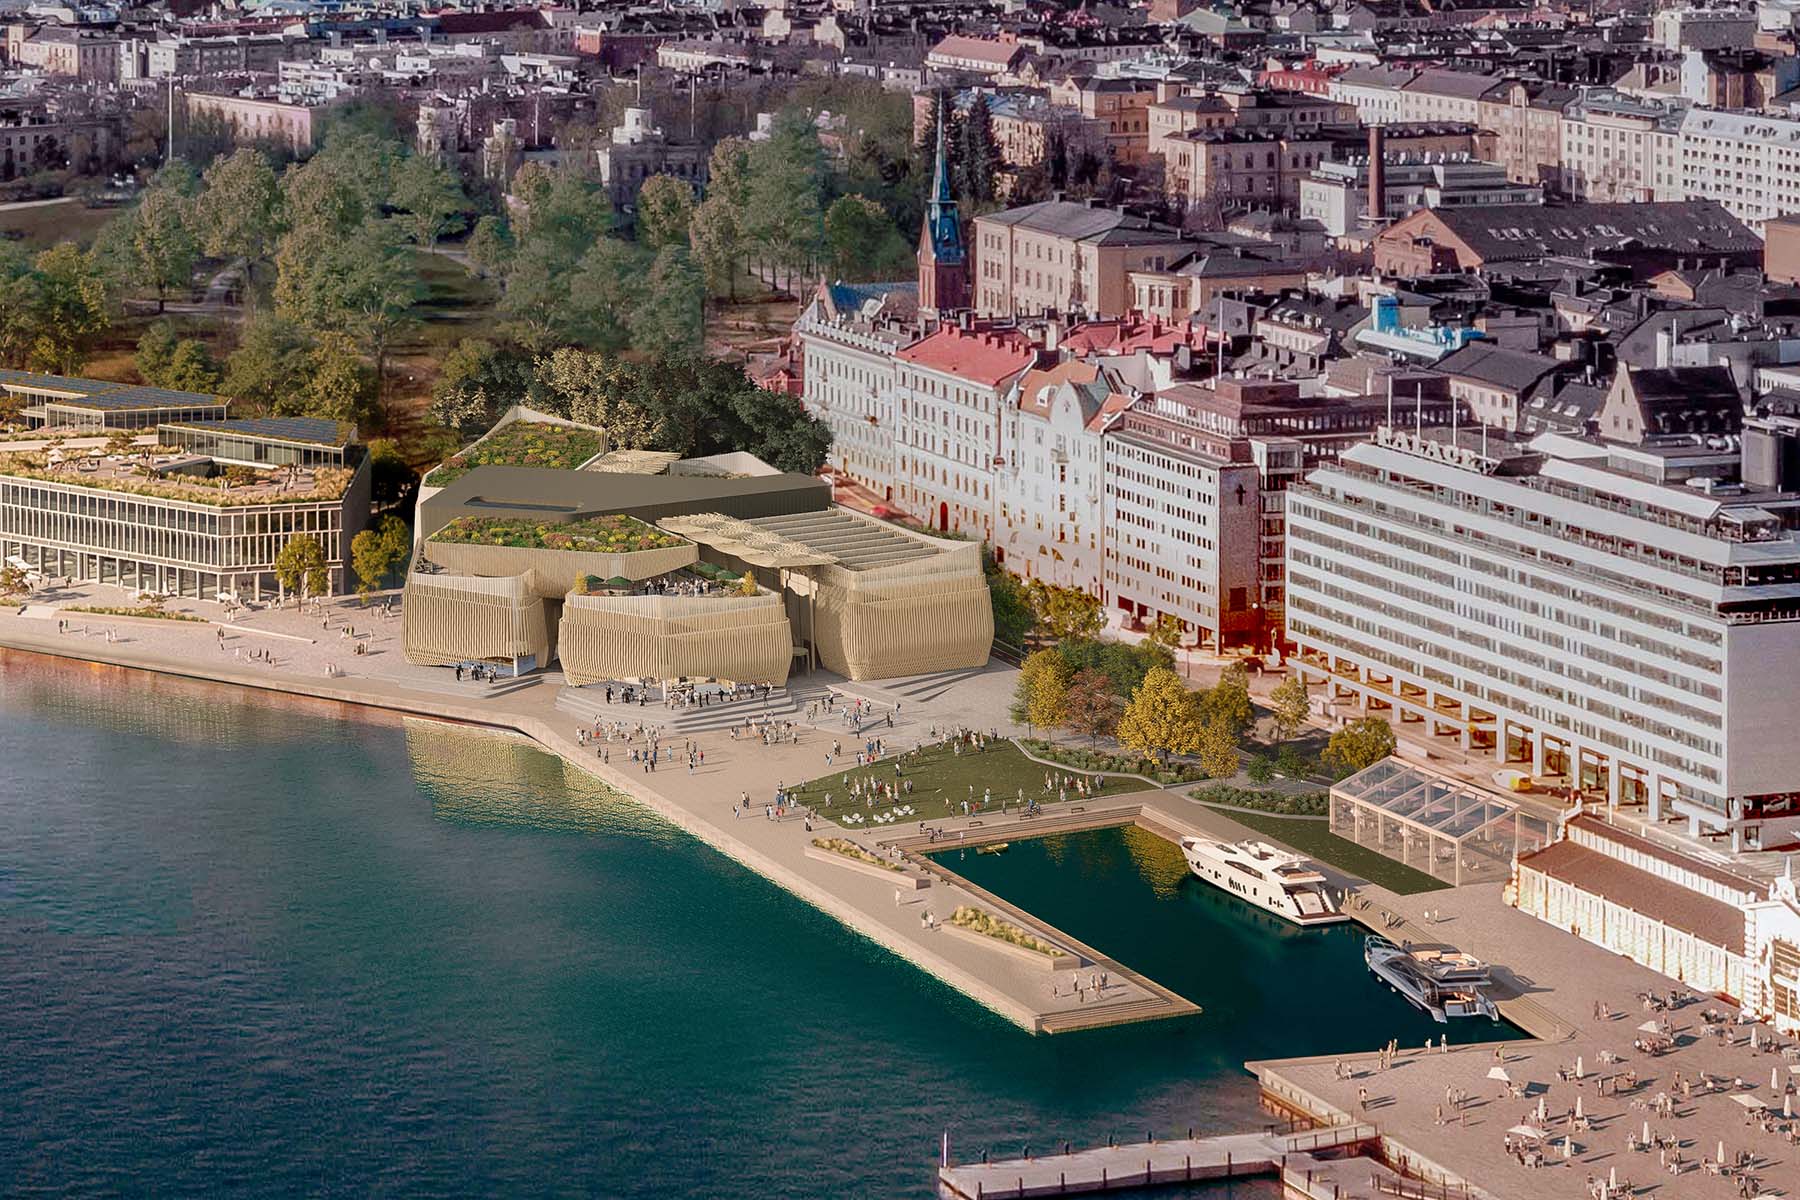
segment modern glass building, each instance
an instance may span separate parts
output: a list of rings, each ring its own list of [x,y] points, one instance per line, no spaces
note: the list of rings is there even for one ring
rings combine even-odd
[[[5,369],[0,372],[0,388],[20,403],[27,428],[78,434],[85,431],[146,430],[168,422],[222,420],[227,416],[227,401],[216,396],[114,382],[55,376]]]
[[[0,561],[42,575],[206,599],[223,592],[257,598],[278,591],[273,565],[284,546],[297,535],[317,539],[329,564],[334,593],[351,587],[349,543],[369,522],[371,468],[351,426],[329,421],[232,421],[209,416],[161,426],[158,451],[110,455],[98,446],[0,454]],[[122,406],[104,410],[122,421],[116,428],[142,428],[136,416],[162,412],[167,392],[140,398],[148,406],[134,414]]]

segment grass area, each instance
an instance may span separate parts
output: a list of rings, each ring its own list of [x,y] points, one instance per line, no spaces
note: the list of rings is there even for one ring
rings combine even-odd
[[[441,487],[482,465],[503,465],[572,470],[602,452],[606,446],[605,435],[595,431],[533,421],[516,421],[489,434],[467,449],[450,457],[426,478],[427,485]]]
[[[959,906],[949,919],[952,925],[1052,958],[1066,957],[1065,952],[1021,928],[971,906]]]
[[[1021,791],[1025,799],[1040,804],[1060,802],[1061,787],[1045,788],[1045,775],[1053,770],[1031,760],[1008,741],[990,741],[981,749],[963,748],[960,754],[944,743],[881,760],[869,767],[854,767],[855,743],[845,737],[846,758],[841,757],[831,771],[790,791],[796,803],[816,810],[821,818],[849,827],[877,827],[891,823],[905,823],[963,815],[963,803],[971,802],[970,813],[1019,811]],[[1069,800],[1111,797],[1143,790],[1135,781],[1094,779],[1088,796],[1080,797],[1071,789]],[[912,782],[913,791],[892,801],[865,802],[870,779],[880,783]],[[848,783],[863,785],[864,795],[852,799]]]
[[[1160,765],[1150,759],[1133,755],[1059,744],[1037,739],[1027,739],[1024,743],[1033,754],[1077,769],[1138,774],[1168,785],[1205,779],[1204,772],[1195,764],[1175,760],[1166,765]]]
[[[1231,819],[1303,854],[1399,894],[1412,894],[1445,889],[1450,885],[1331,833],[1326,822],[1247,813],[1231,813]]]
[[[601,553],[626,553],[684,545],[686,540],[664,532],[634,518],[613,514],[562,523],[542,523],[519,519],[458,517],[430,536],[436,542]]]
[[[47,248],[60,241],[72,240],[85,244],[91,241],[101,228],[126,210],[115,207],[89,208],[79,200],[70,199],[64,202],[34,205],[20,208],[0,208],[0,230],[20,232],[22,244],[33,250]]]

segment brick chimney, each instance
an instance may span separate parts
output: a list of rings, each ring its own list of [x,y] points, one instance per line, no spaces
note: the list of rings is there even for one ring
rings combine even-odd
[[[1384,134],[1382,125],[1376,124],[1369,127],[1369,157],[1367,175],[1368,199],[1368,216],[1371,222],[1380,222],[1386,219],[1385,206]]]

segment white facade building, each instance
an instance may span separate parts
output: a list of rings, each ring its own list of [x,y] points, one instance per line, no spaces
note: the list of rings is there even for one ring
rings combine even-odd
[[[886,500],[893,500],[896,483],[896,450],[895,389],[898,373],[894,353],[914,340],[912,318],[916,312],[916,283],[859,285],[823,284],[794,325],[794,333],[802,355],[803,402],[808,411],[827,425],[834,437],[830,465],[839,475],[866,488]]]
[[[1689,818],[1690,830],[1728,831],[1734,846],[1763,844],[1763,824],[1793,825],[1792,794],[1800,790],[1800,748],[1791,733],[1800,657],[1800,558],[1794,495],[1664,486],[1623,472],[1604,446],[1546,434],[1530,445],[1466,433],[1456,445],[1385,428],[1376,440],[1315,471],[1288,496],[1288,631],[1303,678],[1326,684],[1330,694],[1495,753],[1500,762],[1523,758],[1535,774],[1563,774],[1603,789],[1609,805],[1643,803],[1651,820],[1673,813]]]
[[[1666,202],[1685,200],[1681,132],[1685,108],[1676,102],[1651,100],[1595,89],[1567,109],[1561,121],[1561,187],[1573,200],[1605,203]]]
[[[1689,111],[1682,123],[1682,200],[1715,199],[1759,235],[1766,220],[1800,210],[1800,119],[1696,108]]]

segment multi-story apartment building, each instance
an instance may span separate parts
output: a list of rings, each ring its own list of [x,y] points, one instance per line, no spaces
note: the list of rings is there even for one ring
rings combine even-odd
[[[1010,419],[1006,409],[1016,380],[1038,361],[1039,350],[1016,330],[965,321],[966,326],[950,324],[895,353],[896,477],[895,498],[901,507],[936,529],[994,540],[995,467],[1004,461],[1003,435]]]
[[[1108,423],[1105,435],[1103,597],[1106,607],[1127,623],[1149,624],[1164,613],[1180,620],[1198,645],[1267,644],[1283,625],[1285,602],[1286,489],[1310,466],[1332,460],[1379,425],[1394,403],[1385,396],[1301,396],[1297,384],[1224,378],[1207,385],[1180,384],[1140,400]],[[1448,422],[1451,409],[1439,382],[1421,378],[1405,403],[1422,427]]]
[[[1680,126],[1683,200],[1715,200],[1759,234],[1765,221],[1800,210],[1800,119],[1695,108],[1688,110]]]
[[[1744,485],[1685,486],[1682,463],[1710,452],[1690,434],[1601,444],[1552,434],[1525,444],[1484,429],[1445,439],[1390,427],[1291,491],[1288,500],[1288,631],[1302,677],[1423,731],[1457,738],[1464,747],[1602,789],[1609,805],[1642,804],[1650,820],[1686,816],[1692,830],[1726,832],[1734,848],[1759,844],[1764,821],[1792,814],[1792,798],[1800,789],[1800,756],[1786,727],[1792,708],[1792,663],[1800,652],[1800,608],[1792,597],[1800,574],[1800,496],[1770,489],[1770,474],[1755,467]],[[1634,402],[1654,429],[1684,429],[1697,419],[1679,378]],[[1630,402],[1616,391],[1607,406]]]
[[[1015,574],[1101,595],[1101,548],[1105,533],[1102,501],[1104,429],[1131,400],[1102,367],[1090,362],[1071,358],[1052,367],[1028,369],[1018,382],[1003,438],[1003,462],[996,467],[997,505],[994,545],[995,559]]]
[[[974,305],[979,312],[997,317],[1080,310],[1095,316],[1121,316],[1132,306],[1127,273],[1146,266],[1159,269],[1192,250],[1178,230],[1098,205],[1052,200],[976,217],[974,224]]]
[[[1291,210],[1299,207],[1301,180],[1332,155],[1340,140],[1322,131],[1292,134],[1232,128],[1228,129],[1196,129],[1164,139],[1165,185],[1168,195],[1189,205],[1212,204],[1276,207]]]
[[[1105,152],[1117,163],[1134,166],[1144,163],[1149,153],[1149,108],[1156,94],[1155,85],[1146,80],[1114,77],[1091,76],[1084,79],[1071,77],[1051,86],[1050,97],[1053,103],[1074,109],[1104,130]]]
[[[795,324],[794,333],[802,355],[803,402],[809,412],[825,423],[833,435],[831,467],[837,474],[867,488],[885,500],[894,500],[896,481],[895,352],[916,340],[917,285],[907,284],[822,284]]]
[[[1572,199],[1608,203],[1677,201],[1684,198],[1681,129],[1686,107],[1668,100],[1649,100],[1609,90],[1592,89],[1567,107],[1561,119],[1560,189]]]
[[[1501,82],[1495,76],[1435,68],[1422,71],[1399,87],[1399,122],[1406,123],[1444,122],[1463,123],[1479,123],[1483,116],[1482,98]]]
[[[1533,80],[1508,79],[1482,93],[1477,102],[1477,122],[1495,135],[1494,156],[1514,182],[1555,187],[1560,183],[1563,117],[1565,109],[1580,95],[1575,88]]]
[[[351,588],[349,541],[367,525],[370,509],[370,467],[352,427],[331,420],[171,420],[157,426],[159,446],[105,454],[97,440],[84,447],[81,428],[62,429],[68,438],[59,447],[26,443],[0,454],[0,561],[37,574],[205,599],[225,593],[257,597],[279,590],[274,562],[291,539],[302,536],[316,539],[325,555],[334,593]]]
[[[1419,74],[1415,68],[1389,64],[1359,65],[1349,66],[1333,78],[1327,86],[1327,94],[1330,98],[1354,106],[1360,121],[1369,125],[1398,123],[1411,119],[1403,115],[1402,88]]]

